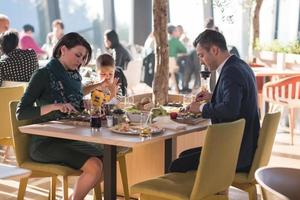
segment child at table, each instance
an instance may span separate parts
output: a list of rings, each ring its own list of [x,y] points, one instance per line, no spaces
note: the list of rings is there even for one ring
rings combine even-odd
[[[95,85],[88,86],[86,87],[90,87],[87,90],[91,91],[92,103],[95,106],[100,106],[105,103],[109,103],[110,102],[115,103],[118,101],[119,97],[124,96],[126,93],[127,82],[126,78],[123,73],[122,70],[115,66],[113,57],[111,55],[107,54],[101,54],[96,60],[96,68],[97,74],[100,80],[99,83],[93,84]]]

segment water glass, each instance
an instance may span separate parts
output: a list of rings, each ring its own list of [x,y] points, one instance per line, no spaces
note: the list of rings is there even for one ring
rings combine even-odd
[[[107,123],[107,127],[110,127],[108,128],[113,127],[113,116],[111,115],[107,115],[106,117]]]
[[[132,96],[125,96],[125,100],[124,104],[125,102],[125,107],[129,107],[133,105],[134,103],[134,97]]]
[[[193,101],[193,95],[189,94],[185,94],[187,95],[184,95],[183,100],[183,105],[186,106],[192,103]]]

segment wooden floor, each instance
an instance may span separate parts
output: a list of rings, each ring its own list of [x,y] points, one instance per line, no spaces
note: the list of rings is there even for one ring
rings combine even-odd
[[[289,144],[290,139],[290,135],[287,133],[278,132],[276,136],[276,140],[271,157],[269,165],[272,166],[283,166],[296,168],[300,168],[300,135],[298,134],[296,135],[295,144],[293,146]],[[49,178],[44,178],[42,179],[30,179],[26,194],[26,200],[44,200],[48,199]],[[0,180],[0,199],[3,200],[7,199],[8,200],[12,200],[16,199],[17,191],[19,182],[16,180]],[[71,177],[70,182],[69,193],[71,193],[73,184],[76,177]],[[57,199],[62,199],[62,195],[61,186],[57,190]],[[233,194],[234,199],[240,199],[238,193]],[[92,199],[92,191],[85,199]],[[9,162],[13,165],[13,160]],[[121,196],[117,199],[123,199]]]

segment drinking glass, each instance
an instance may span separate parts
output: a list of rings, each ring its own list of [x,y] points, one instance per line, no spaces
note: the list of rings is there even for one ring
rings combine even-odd
[[[134,97],[132,96],[125,96],[125,100],[124,104],[125,102],[125,107],[129,107],[133,105],[134,103]]]
[[[189,94],[185,94],[187,95],[184,95],[183,100],[183,105],[186,106],[192,103],[193,101],[193,95]]]

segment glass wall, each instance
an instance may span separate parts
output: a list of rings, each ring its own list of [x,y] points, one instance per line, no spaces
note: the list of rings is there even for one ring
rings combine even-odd
[[[234,45],[238,50],[240,55],[243,59],[247,59],[248,53],[249,36],[250,15],[247,14],[248,5],[243,3],[239,0],[234,0],[230,1],[214,1],[213,7],[214,13],[215,24],[219,29],[219,31],[223,33],[226,39],[228,45]]]
[[[116,27],[116,31],[118,34],[121,42],[127,44],[129,40],[129,31],[131,27],[132,29],[131,22],[133,14],[133,8],[132,4],[133,4],[132,0],[114,0],[115,11]]]
[[[65,33],[72,32],[77,32],[83,35],[93,46],[98,47],[102,44],[103,37],[99,33],[97,38],[97,33],[103,32],[102,31],[99,26],[94,26],[98,23],[96,22],[100,23],[99,19],[103,20],[103,0],[89,0],[85,1],[77,0],[60,0],[59,3],[61,18],[65,25]]]
[[[278,37],[279,40],[284,43],[288,43],[297,40],[298,27],[299,7],[299,0],[281,0],[280,3],[279,16]]]
[[[35,31],[34,36],[41,46],[45,42],[45,38],[40,38],[39,35],[39,30],[37,12],[37,4],[35,0],[15,0],[11,1],[4,0],[0,0],[0,13],[8,16],[10,20],[10,28],[17,29],[15,30],[21,31],[24,24],[30,24],[34,26]]]
[[[170,24],[177,25],[182,25],[187,35],[190,39],[192,41],[196,38],[199,33],[204,30],[203,29],[204,25],[203,14],[202,9],[203,11],[203,2],[198,0],[184,0],[186,1],[178,0],[169,0],[170,18]]]

